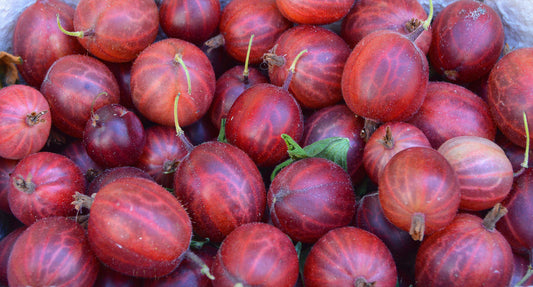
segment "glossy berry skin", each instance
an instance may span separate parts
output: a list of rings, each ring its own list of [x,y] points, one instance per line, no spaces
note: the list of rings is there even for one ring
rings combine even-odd
[[[355,227],[342,227],[331,230],[323,236],[315,243],[306,259],[303,272],[304,284],[309,287],[320,286],[367,286],[361,283],[368,283],[374,286],[396,286],[397,274],[395,265],[391,254],[384,243],[376,236],[369,232]]]
[[[159,13],[159,21],[162,29],[168,37],[177,38],[182,39],[195,44],[200,45],[211,37],[217,29],[220,20],[221,8],[219,0],[164,0],[160,2]]]
[[[510,161],[513,167],[513,172],[518,172],[521,170],[522,166],[521,166],[524,161],[525,148],[516,145],[504,136],[501,132],[497,132],[495,141],[494,142],[500,146],[504,151],[507,157]],[[529,166],[533,165],[533,152],[530,148],[529,157]]]
[[[500,16],[489,6],[482,2],[471,0],[460,0],[448,5],[436,15],[432,25],[433,31],[431,45],[428,54],[431,65],[435,71],[450,81],[461,83],[467,83],[478,79],[490,72],[492,68],[499,58],[504,45],[504,31]]]
[[[49,217],[38,221],[27,228],[19,237],[13,247],[8,263],[7,271],[9,286],[70,286],[91,287],[95,282],[100,264],[89,247],[85,231],[80,225],[71,219],[63,217]]]
[[[371,233],[379,237],[391,252],[392,255],[398,268],[402,268],[413,269],[414,262],[419,245],[417,241],[412,240],[412,239],[408,232],[397,227],[388,220],[384,214],[383,210],[379,201],[378,193],[365,194],[358,203],[356,215],[355,226]]]
[[[82,138],[84,129],[92,110],[96,110],[103,106],[108,104],[119,103],[120,99],[120,92],[118,84],[113,74],[105,64],[95,58],[85,55],[68,55],[59,59],[50,67],[42,84],[40,90],[47,100],[50,106],[53,121],[53,125],[66,134],[76,138]]]
[[[349,47],[340,36],[325,28],[307,25],[301,25],[292,28],[281,34],[274,44],[273,53],[282,57],[281,65],[269,62],[269,77],[272,84],[282,87],[289,73],[289,69],[297,56],[302,51],[307,49],[306,53],[301,56],[295,66],[295,72],[290,83],[289,90],[303,107],[315,109],[333,105],[342,100],[341,81],[344,65],[350,53]]]
[[[490,114],[487,104],[479,97],[465,88],[456,84],[444,82],[429,82],[426,97],[423,104],[415,115],[406,121],[422,130],[433,147],[437,150],[443,142],[454,137],[461,136],[476,136],[494,140],[496,133],[496,126]]]
[[[177,200],[167,190],[150,180],[137,177],[124,177],[106,185],[99,190],[91,207],[88,225],[88,236],[91,248],[101,262],[116,271],[132,276],[151,278],[165,276],[174,270],[179,264],[189,246],[192,234],[192,228],[190,219],[185,210]]]
[[[123,106],[118,104],[111,104],[103,107],[95,111],[87,122],[84,130],[83,143],[89,156],[98,164],[103,167],[108,168],[133,165],[137,162],[141,155],[145,144],[145,133],[144,128],[140,120],[134,113]]]
[[[198,145],[205,142],[213,140],[217,140],[220,132],[218,128],[214,125],[212,123],[209,118],[207,114],[200,118],[199,120],[188,126],[183,128],[185,136],[189,139],[190,143],[194,146]]]
[[[365,173],[362,164],[363,151],[365,144],[360,134],[364,124],[364,120],[360,117],[356,116],[346,105],[339,104],[332,106],[323,108],[316,111],[305,120],[304,129],[304,133],[302,141],[303,146],[309,145],[317,141],[331,137],[346,137],[349,141],[349,147],[347,155],[347,170],[350,175],[351,180],[354,185],[361,181],[364,177]]]
[[[483,220],[477,216],[465,213],[459,215],[445,228],[430,236],[423,241],[417,254],[415,267],[416,273],[416,283],[422,286],[508,286],[511,278],[513,267],[513,255],[509,244],[498,231],[487,229],[483,224]]]
[[[94,287],[144,287],[143,279],[131,276],[126,275],[115,271],[109,268],[104,265],[101,265]]]
[[[354,4],[351,10],[342,21],[341,32],[341,36],[352,48],[365,36],[375,31],[382,30],[388,30],[395,31],[401,34],[406,35],[412,32],[416,29],[416,25],[427,19],[427,15],[421,4],[415,0],[357,0]],[[415,40],[415,43],[426,55],[430,46],[432,37],[431,28],[426,31],[423,31],[419,37]]]
[[[180,162],[174,177],[174,185],[175,195],[188,211],[192,221],[195,234],[215,242],[220,242],[232,231],[241,225],[262,220],[266,201],[266,190],[260,172],[251,159],[245,152],[230,144],[214,141],[210,141],[197,146]]]
[[[392,157],[382,172],[378,182],[379,190],[379,199],[386,217],[395,225],[401,229],[409,232],[415,240],[423,240],[424,235],[433,233],[449,224],[455,216],[458,210],[460,202],[460,189],[458,180],[454,170],[444,157],[434,149],[426,147],[412,147],[401,151]],[[421,234],[413,229],[415,220],[423,220],[424,230]]]
[[[499,202],[506,198],[510,191],[514,180],[512,164],[503,151],[497,144],[490,140],[484,138],[472,136],[460,136],[448,140],[441,145],[438,150],[447,160],[453,167],[457,175],[459,181],[461,192],[461,198],[460,209],[467,210],[479,211],[489,209]]]
[[[214,277],[213,286],[217,287],[222,286],[234,286],[240,282],[243,286],[288,287],[292,287],[296,284],[298,277],[298,257],[293,244],[288,236],[274,226],[264,223],[249,223],[239,227],[229,234],[222,243],[217,253],[211,270]]]
[[[120,99],[119,103],[129,109],[135,109],[131,98],[131,88],[130,86],[132,61],[128,62],[120,63],[106,62],[105,60],[104,64],[108,67],[115,77],[120,91]]]
[[[52,216],[71,216],[75,214],[74,206],[71,204],[73,195],[77,192],[83,193],[85,191],[86,183],[83,173],[77,165],[71,160],[65,156],[59,154],[48,152],[39,152],[28,156],[21,160],[19,162],[10,176],[10,184],[8,194],[8,199],[10,208],[14,215],[23,223],[28,226],[39,219]]]
[[[194,287],[212,287],[212,280],[207,277],[202,271],[202,267],[192,260],[187,257],[185,257],[178,267],[169,275],[161,278],[149,279],[145,279],[142,286],[145,287]],[[199,249],[190,249],[195,254],[196,254],[210,269],[216,255],[218,249],[210,245],[205,244]]]
[[[533,232],[531,228],[531,223],[533,219],[533,215],[530,211],[533,204],[533,170],[527,168],[525,172],[515,179],[511,192],[502,203],[507,208],[508,212],[502,219],[497,222],[497,228],[505,237],[515,252],[522,254],[530,255],[533,248]]]
[[[292,137],[295,141],[299,142],[303,134],[303,115],[300,106],[288,91],[271,84],[265,83],[255,85],[244,91],[231,107],[226,124],[226,136],[228,142],[235,145],[246,152],[259,167],[273,166],[280,162],[287,157],[287,145],[281,137],[282,134],[287,134]]]
[[[142,153],[136,164],[136,166],[144,171],[152,177],[156,182],[165,187],[172,188],[173,184],[174,174],[180,162],[189,152],[189,148],[176,134],[175,128],[158,125],[148,127],[145,131],[146,141]]]
[[[527,114],[530,138],[530,140],[533,134],[533,105],[529,91],[533,90],[533,83],[530,79],[533,72],[533,48],[523,48],[515,50],[504,56],[498,61],[490,73],[488,83],[488,93],[487,102],[492,116],[499,129],[510,141],[519,146],[525,148],[526,144],[526,136],[523,117],[523,111]]]
[[[84,31],[86,35],[78,40],[82,46],[99,59],[111,62],[128,62],[134,60],[138,54],[153,42],[156,38],[159,27],[158,8],[154,1],[148,0],[81,0],[76,7],[73,24],[76,31]]]
[[[160,125],[174,126],[174,101],[176,96],[180,94],[178,110],[179,123],[181,127],[188,126],[202,117],[208,110],[214,95],[216,81],[212,65],[206,55],[197,47],[191,43],[179,39],[167,38],[151,45],[140,53],[133,63],[131,74],[131,90],[133,103],[140,113],[149,120]],[[191,93],[189,94],[186,74],[183,68],[175,58],[180,55],[188,70],[191,81]]]
[[[398,121],[405,121],[416,113],[424,101],[429,78],[429,67],[425,55],[412,41],[402,34],[387,30],[381,30],[372,33],[363,38],[353,49],[345,65],[341,83],[343,97],[348,107],[356,114],[377,122]]]
[[[0,284],[3,284],[4,286],[8,286],[7,269],[10,254],[16,241],[23,232],[28,226],[19,227],[12,231],[0,240]]]
[[[7,87],[0,89],[0,157],[8,159],[18,160],[30,154],[40,151],[45,145],[48,139],[52,125],[52,121],[49,104],[43,94],[36,89],[25,85],[12,85]]]
[[[7,214],[11,214],[11,212],[8,201],[8,194],[10,183],[10,175],[14,170],[19,160],[11,160],[3,158],[0,158],[0,210]]]
[[[525,276],[529,268],[529,258],[530,257],[521,255],[522,254],[513,253],[513,268],[513,272],[511,277],[511,281],[509,285],[510,286],[516,286],[519,281]],[[526,286],[533,285],[533,278],[529,277],[529,279],[524,282],[524,286]]]
[[[233,0],[223,9],[219,25],[220,32],[224,39],[224,47],[230,56],[243,63],[245,62],[248,49],[249,40],[252,34],[255,34],[253,44],[250,51],[249,64],[255,64],[261,63],[263,55],[271,48],[276,40],[283,32],[291,27],[292,23],[282,15],[276,5],[276,0],[260,0],[256,1],[242,0]]]
[[[231,107],[235,101],[245,90],[254,85],[260,83],[268,83],[268,78],[261,73],[259,69],[253,67],[249,67],[248,75],[247,79],[243,77],[244,66],[238,65],[228,70],[218,77],[216,83],[216,88],[213,100],[211,104],[209,114],[212,124],[219,129],[220,129],[222,118],[227,118],[227,115]]]
[[[362,158],[364,167],[367,174],[373,182],[377,183],[379,180],[380,174],[386,165],[393,156],[400,151],[410,147],[421,146],[431,148],[431,145],[424,133],[414,125],[403,122],[388,122],[378,127],[374,133],[370,137],[367,143],[365,144]]]
[[[106,185],[115,181],[118,179],[126,177],[139,177],[151,180],[155,180],[151,176],[144,171],[138,168],[129,166],[125,166],[121,167],[110,168],[105,170],[101,173],[88,185],[86,194],[90,196],[95,193],[97,193],[100,189]]]
[[[295,241],[300,241],[306,243],[313,243],[326,233],[332,229],[350,224],[355,213],[356,197],[349,176],[340,166],[331,161],[321,158],[306,158],[294,162],[280,171],[273,180],[267,194],[268,206],[273,225],[279,228],[287,234]]]
[[[292,22],[302,24],[320,25],[329,24],[338,21],[348,13],[354,2],[353,0],[326,0],[320,1],[298,0],[276,0],[277,7],[284,16]]]
[[[223,46],[218,47],[213,49],[206,44],[203,44],[200,48],[207,56],[210,61],[212,65],[217,79],[224,73],[235,66],[242,64],[238,61],[229,55]]]
[[[18,18],[13,33],[13,54],[22,58],[23,62],[17,67],[23,78],[28,84],[36,88],[40,87],[49,67],[58,59],[64,56],[72,54],[80,54],[85,51],[76,39],[66,35],[57,28],[57,15],[59,15],[60,21],[65,29],[69,30],[73,30],[73,24],[74,8],[59,0],[39,0],[25,9]]]
[[[82,140],[76,139],[67,144],[59,153],[66,156],[70,159],[81,169],[84,174],[87,181],[89,183],[93,180],[100,174],[105,170],[91,159],[86,150]]]

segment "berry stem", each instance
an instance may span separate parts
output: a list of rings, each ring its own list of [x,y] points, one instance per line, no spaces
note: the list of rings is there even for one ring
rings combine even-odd
[[[176,133],[177,136],[182,140],[186,147],[189,152],[195,147],[192,144],[186,136],[182,128],[180,127],[178,117],[178,106],[179,98],[181,93],[177,93],[179,94],[175,97],[174,104],[174,118]]]
[[[368,142],[368,141],[372,135],[376,130],[379,126],[380,124],[376,121],[366,118],[364,120],[364,124],[363,128],[360,133],[361,138],[366,142]]]
[[[525,112],[523,112],[523,118],[526,136],[526,144],[525,151],[524,160],[521,165],[524,168],[528,168],[529,157],[530,143],[530,136],[529,132],[528,121],[527,116]]]
[[[288,71],[288,75],[282,87],[284,90],[288,90],[289,87],[292,80],[293,75],[295,72],[296,64],[303,54],[309,52],[307,51],[309,50],[305,49],[298,54],[297,55],[293,61]]]
[[[26,118],[26,124],[29,126],[34,126],[38,124],[38,123],[45,122],[45,120],[41,118],[44,115],[49,111],[44,110],[46,111],[37,112],[33,112],[27,115]]]
[[[32,174],[28,174],[27,179],[24,179],[22,175],[17,175],[14,179],[14,184],[17,190],[21,191],[27,194],[32,194],[36,189],[36,185],[32,181]]]
[[[250,83],[249,82],[248,78],[249,76],[249,70],[248,68],[249,64],[249,60],[251,49],[252,44],[254,36],[254,34],[252,34],[250,38],[246,56],[244,68],[243,75],[243,82],[246,84]]]
[[[429,0],[429,14],[427,19],[423,22],[422,27],[426,30],[428,29],[433,17],[434,11],[432,0]]]
[[[268,70],[272,69],[274,65],[275,66],[280,67],[285,65],[285,57],[282,55],[278,55],[276,54],[276,50],[279,44],[275,44],[267,53],[263,54],[262,59],[263,57],[263,64],[267,64]]]
[[[533,260],[533,250],[529,250],[529,262],[528,269],[526,273],[520,280],[520,281],[515,284],[514,287],[519,287],[524,286],[524,283],[529,280],[532,275],[533,277],[533,264],[532,266]]]
[[[80,38],[80,39],[85,37],[86,36],[90,36],[94,34],[94,32],[93,30],[83,31],[73,31],[75,32],[65,30],[63,26],[61,25],[60,18],[59,14],[56,14],[57,19],[57,23],[58,27],[62,33],[66,34],[66,35],[75,37]]]
[[[360,277],[359,278],[358,277],[354,283],[354,287],[371,287],[375,285],[375,282],[369,282],[365,279],[366,278]]]
[[[530,137],[528,123],[527,116],[525,112],[523,112],[523,118],[525,130],[526,138],[526,145],[525,149],[524,160],[521,164],[521,168],[515,174],[514,172],[514,177],[518,177],[519,176],[528,168],[530,147]]]
[[[484,218],[483,221],[483,225],[487,230],[492,231],[494,230],[497,222],[500,219],[506,214],[508,210],[500,203],[497,203],[487,214]]]
[[[188,94],[191,95],[192,93],[192,88],[190,76],[189,72],[184,61],[183,60],[183,56],[179,53],[177,53],[174,58],[175,62],[179,63],[182,67],[184,69],[187,81],[188,90]]]
[[[422,241],[424,236],[425,230],[425,216],[424,214],[419,212],[415,212],[412,217],[411,225],[409,233],[413,239],[418,241]]]
[[[94,193],[90,196],[81,193],[76,191],[74,195],[73,194],[74,201],[70,204],[73,204],[76,210],[79,211],[83,208],[85,208],[90,209],[94,201],[95,197],[98,193]]]
[[[224,45],[225,44],[225,40],[222,34],[219,34],[207,40],[204,44],[204,45],[208,47],[207,53],[209,53],[214,49],[218,48]]]
[[[174,103],[174,110],[173,108],[174,114],[174,118],[176,133],[176,135],[180,136],[179,135],[184,133],[183,129],[181,128],[179,124],[178,113],[178,104],[179,98],[181,93],[178,93],[175,98]]]
[[[394,146],[394,140],[390,126],[386,126],[385,136],[383,137],[382,142],[386,149],[392,149]]]
[[[434,12],[433,11],[433,5],[432,0],[429,0],[429,14],[426,20],[420,25],[412,32],[407,35],[408,38],[413,42],[423,33],[421,32],[428,30],[432,20]]]
[[[100,96],[105,95],[106,95],[107,97],[108,93],[104,91],[96,95],[91,104],[91,123],[93,127],[96,127],[97,123],[98,119],[99,121],[99,116],[96,114],[95,113],[94,107],[96,102]]]
[[[187,258],[196,264],[200,267],[201,267],[201,273],[205,275],[207,277],[212,280],[216,279],[215,278],[210,272],[210,269],[200,257],[191,251],[189,250],[187,250],[185,254]]]
[[[179,124],[178,117],[178,103],[181,92],[179,92],[175,98],[174,103],[174,117],[176,132],[176,134],[185,145],[189,153],[194,147],[187,137],[182,129]],[[188,89],[188,94],[191,95],[192,93],[192,87],[191,82],[190,75],[187,68],[185,63],[183,60],[183,56],[179,53],[177,53],[174,58],[174,61],[180,64],[183,69],[184,69],[186,77]]]

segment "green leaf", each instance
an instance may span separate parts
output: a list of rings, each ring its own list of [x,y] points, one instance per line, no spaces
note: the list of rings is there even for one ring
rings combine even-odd
[[[369,177],[365,177],[362,181],[362,182],[358,184],[355,188],[355,192],[358,197],[362,197],[368,193],[369,186],[371,181]]]
[[[291,159],[295,160],[309,157],[304,149],[295,141],[290,136],[286,134],[282,134],[281,136],[283,140],[284,139],[287,146],[287,151]]]
[[[338,137],[332,137],[317,141],[303,148],[287,134],[282,134],[281,137],[286,141],[288,152],[290,158],[275,167],[271,175],[271,179],[272,181],[279,171],[293,162],[300,159],[312,157],[324,158],[332,161],[338,164],[345,170],[347,170],[347,152],[350,147],[348,138]]]
[[[305,262],[311,250],[312,246],[312,245],[305,244],[307,245],[303,245],[302,243],[301,248],[298,254],[299,268],[300,275],[303,279],[304,268],[305,266]]]
[[[282,169],[290,164],[296,160],[294,160],[290,158],[285,161],[281,163],[276,166],[271,174],[270,180],[271,182],[274,178],[281,170]]]
[[[221,120],[221,124],[217,140],[220,142],[227,143],[226,135],[225,132],[226,118],[222,118]]]
[[[303,148],[309,157],[315,157],[324,158],[332,161],[343,167],[343,169],[347,170],[347,152],[350,147],[348,138],[338,137],[330,137],[313,143]]]
[[[301,252],[302,248],[302,244],[299,240],[295,245],[295,247],[298,257],[300,257]]]
[[[190,242],[190,247],[195,249],[197,250],[201,249],[204,245],[210,242],[209,238],[202,238],[195,235],[194,235]]]

